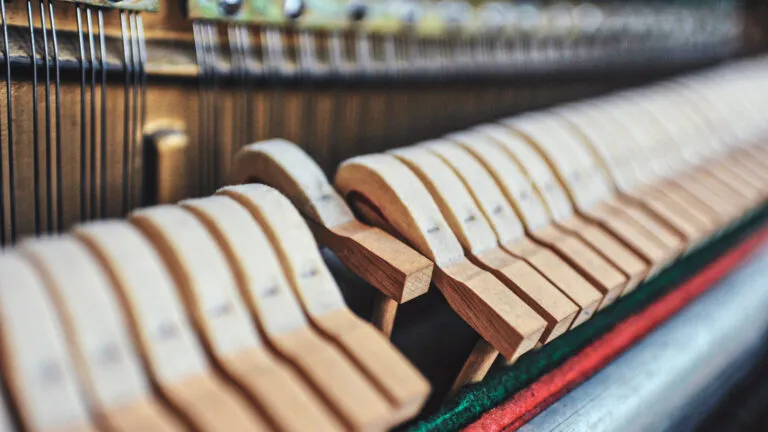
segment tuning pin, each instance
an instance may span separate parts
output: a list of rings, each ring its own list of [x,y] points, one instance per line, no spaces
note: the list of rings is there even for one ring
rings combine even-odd
[[[396,77],[400,75],[402,67],[402,62],[400,57],[398,54],[398,45],[395,34],[387,34],[383,36],[383,45],[382,49],[384,68],[386,74],[390,77]]]
[[[369,35],[362,28],[355,31],[355,65],[359,71],[365,75],[370,75],[375,72],[375,67],[372,56],[371,47],[371,43]]]
[[[298,62],[299,74],[304,77],[311,78],[317,76],[320,72],[320,67],[316,51],[316,42],[314,33],[305,29],[299,30],[298,38],[299,42],[298,51]]]
[[[219,6],[223,12],[227,15],[234,15],[239,12],[242,7],[242,0],[219,0]]]
[[[266,68],[268,72],[274,76],[279,76],[284,72],[285,64],[285,55],[282,35],[282,31],[276,28],[271,27],[267,27],[262,30],[263,46],[266,52],[265,57]]]
[[[348,17],[350,21],[355,22],[360,22],[365,18],[368,11],[367,5],[361,0],[351,0],[347,8]]]
[[[305,11],[306,7],[306,2],[303,0],[284,0],[283,5],[283,12],[286,17],[290,20],[296,20],[302,16]]]
[[[349,69],[346,56],[346,52],[342,35],[337,31],[332,31],[328,36],[328,57],[330,70],[335,74],[341,76],[347,74]]]

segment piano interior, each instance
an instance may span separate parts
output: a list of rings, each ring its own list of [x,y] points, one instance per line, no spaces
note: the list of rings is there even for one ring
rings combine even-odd
[[[595,372],[576,374],[585,352],[669,298],[682,284],[737,248],[753,244],[764,224],[768,191],[768,7],[761,1],[717,0],[700,1],[324,0],[0,0],[0,246],[0,430],[455,430],[515,430]],[[550,374],[575,374],[558,392],[549,388],[534,408],[514,405]],[[483,414],[506,407],[520,411],[502,425]]]

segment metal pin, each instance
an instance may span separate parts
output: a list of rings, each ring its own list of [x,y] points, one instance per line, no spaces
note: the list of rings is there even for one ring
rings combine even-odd
[[[347,116],[350,120],[352,127],[348,128],[348,133],[344,142],[353,145],[358,138],[364,142],[373,142],[371,134],[371,101],[373,100],[372,93],[370,90],[359,92],[355,92],[348,96],[349,101],[347,104]],[[370,77],[374,72],[374,68],[369,35],[362,29],[356,29],[353,40],[354,48],[354,59],[348,54],[346,63],[350,65],[349,69],[352,74],[356,76]],[[349,154],[343,154],[341,158],[346,158]]]
[[[36,235],[40,234],[41,227],[40,202],[41,196],[40,173],[39,159],[40,157],[40,148],[38,126],[38,100],[37,91],[38,85],[36,45],[32,7],[32,0],[27,0],[27,12],[28,18],[31,55],[32,77],[32,96],[33,116],[32,120],[33,126],[33,154],[34,198],[34,231]]]
[[[249,32],[246,26],[242,25],[234,25],[233,34],[236,44],[237,56],[239,60],[239,68],[240,72],[239,83],[241,90],[239,97],[239,107],[240,111],[239,116],[241,122],[239,140],[241,144],[251,142],[253,129],[252,122],[253,117],[252,102],[253,96],[252,91],[252,82],[254,74],[252,68],[254,64],[254,60]],[[234,147],[232,152],[237,151],[237,147]]]
[[[139,106],[141,105],[139,87],[141,84],[140,56],[138,44],[138,27],[135,13],[129,13],[130,29],[130,37],[132,56],[131,56],[133,76],[132,93],[133,99],[132,112],[131,110],[133,130],[131,129],[132,136],[131,137],[131,158],[129,162],[131,171],[133,171],[135,167],[134,163],[137,156],[138,146],[137,141],[140,137],[139,124]],[[131,208],[135,205],[135,198],[134,194],[135,186],[134,181],[136,181],[132,176],[132,183],[129,185],[130,201]]]
[[[343,42],[338,31],[332,31],[328,37],[328,59],[331,72],[338,77],[342,77],[346,72],[345,58],[346,58]],[[330,136],[328,153],[331,159],[324,162],[334,165],[343,159],[342,151],[341,147],[342,139],[343,122],[337,121],[333,121],[329,132]],[[342,94],[339,89],[334,89],[334,93],[331,100],[331,109],[334,113],[331,118],[342,118],[348,113],[349,98]]]
[[[206,189],[205,166],[205,161],[209,160],[206,153],[208,137],[206,111],[207,113],[206,83],[207,69],[205,51],[203,45],[202,23],[197,22],[193,22],[193,31],[197,63],[198,63],[198,98],[199,102],[198,113],[198,126],[199,130],[198,135],[198,156],[196,160],[198,176],[198,195],[203,195]]]
[[[238,126],[237,132],[239,133],[237,140],[234,144],[232,150],[233,154],[243,145],[249,143],[249,123],[250,119],[248,107],[251,94],[248,88],[249,84],[249,69],[250,65],[249,60],[249,54],[246,47],[248,43],[248,34],[245,26],[239,25],[235,25],[230,37],[234,40],[236,56],[238,60],[238,85],[241,91],[238,92],[238,106],[237,108]]]
[[[6,63],[6,78],[7,100],[7,128],[9,171],[9,190],[10,212],[10,243],[15,243],[16,234],[15,197],[15,179],[14,156],[13,124],[12,85],[11,65],[5,0],[0,0],[0,13],[2,20],[2,26],[4,38],[4,51]],[[5,225],[3,223],[3,242],[5,243],[4,233],[5,229]]]
[[[245,70],[245,89],[244,93],[247,98],[247,103],[245,111],[245,115],[247,120],[246,124],[248,128],[248,131],[244,142],[248,143],[253,141],[255,137],[253,133],[254,129],[250,124],[255,118],[255,111],[253,105],[253,84],[255,75],[251,68],[254,63],[253,50],[249,33],[247,27],[243,26],[239,30],[244,58]]]
[[[446,37],[442,37],[439,42],[440,46],[441,65],[443,73],[445,73],[451,69],[451,61],[450,40]]]
[[[46,19],[46,14],[44,1],[40,0],[40,20],[42,32],[44,53],[45,89],[45,124],[46,134],[45,138],[46,148],[46,190],[47,194],[46,201],[46,213],[47,231],[51,233],[54,229],[53,216],[53,198],[54,194],[53,189],[52,156],[51,121],[50,73],[49,64],[49,51],[47,34],[48,30]]]
[[[209,95],[211,99],[210,101],[211,115],[208,120],[212,122],[210,144],[211,148],[210,153],[212,155],[210,180],[211,178],[211,187],[215,189],[218,185],[220,180],[221,148],[219,144],[219,124],[218,126],[219,112],[218,93],[216,89],[218,85],[218,54],[219,44],[218,33],[214,24],[208,24],[205,29],[208,36],[209,44],[211,88]]]
[[[424,59],[421,55],[420,50],[420,41],[416,35],[416,34],[408,32],[405,41],[405,45],[407,60],[408,72],[415,74],[419,73]]]
[[[237,25],[229,23],[226,27],[227,39],[230,65],[229,70],[229,74],[235,88],[241,86],[242,70],[242,63],[240,53],[239,41],[236,35],[236,29]],[[240,133],[240,114],[239,109],[241,102],[241,98],[239,94],[233,95],[234,105],[231,133],[233,147],[240,141],[239,137]]]
[[[272,78],[272,65],[271,56],[268,50],[266,35],[266,31],[263,27],[259,27],[256,31],[256,41],[253,45],[254,51],[253,57],[258,59],[260,63],[260,75],[262,79],[255,87],[256,91],[250,101],[250,107],[257,120],[253,130],[253,140],[260,140],[269,138],[269,127],[271,110],[270,106],[272,95],[271,76]],[[252,77],[249,81],[249,87],[257,82]]]
[[[91,73],[90,80],[90,158],[90,215],[94,218],[98,217],[97,186],[97,180],[100,176],[97,171],[98,166],[97,159],[97,139],[96,120],[97,116],[96,109],[96,86],[97,75],[95,43],[93,28],[92,12],[90,8],[86,8],[86,18],[88,37],[88,48],[90,69]]]
[[[231,73],[235,88],[241,88],[244,84],[244,70],[242,50],[238,29],[239,25],[233,24],[227,25],[227,37],[230,57]],[[245,123],[243,119],[245,99],[242,91],[237,91],[233,94],[235,107],[233,111],[233,117],[231,134],[232,144],[230,158],[243,142],[243,138]]]
[[[500,69],[505,66],[506,58],[505,48],[507,44],[507,37],[494,37],[493,40],[491,49],[492,61],[496,67]]]
[[[315,103],[314,78],[318,71],[318,61],[316,51],[316,44],[314,33],[302,29],[299,35],[299,62],[301,70],[301,78],[305,83],[302,93],[304,94],[303,101],[301,105],[301,117],[303,124],[299,129],[298,139],[299,143],[306,145],[316,140],[313,110]]]
[[[362,73],[369,74],[374,72],[374,68],[372,56],[370,39],[368,33],[364,30],[360,29],[355,33],[356,60],[357,66],[359,66]]]
[[[213,104],[213,97],[211,93],[211,87],[213,80],[213,58],[211,52],[211,35],[207,25],[203,23],[196,23],[195,34],[196,53],[199,66],[199,98],[200,102],[199,115],[200,134],[199,151],[200,194],[205,194],[209,192],[213,183],[212,169],[212,161],[214,157],[213,148],[216,134],[215,129],[215,117],[211,113],[215,111]]]
[[[204,121],[207,123],[205,141],[205,151],[207,155],[203,162],[205,185],[204,194],[208,194],[212,189],[214,182],[213,171],[212,167],[214,158],[214,151],[216,132],[216,118],[211,114],[215,111],[214,104],[214,97],[212,96],[214,77],[214,68],[212,50],[211,46],[212,42],[208,24],[203,23],[200,28],[201,32],[204,63],[205,67],[205,90],[203,94],[205,101]]]
[[[6,245],[5,244],[5,185],[0,183],[0,246]],[[0,179],[4,184],[2,153],[2,136],[0,136]],[[8,52],[7,38],[5,38],[4,53],[4,58],[6,65],[10,65],[10,60]],[[6,30],[6,21],[4,0],[0,0],[3,1],[2,6],[2,25],[4,30]]]
[[[139,93],[140,97],[139,106],[139,112],[137,132],[138,146],[140,149],[143,144],[142,138],[147,115],[147,96],[146,98],[148,74],[146,69],[147,61],[147,52],[145,35],[142,17],[140,14],[136,14],[137,32],[139,60],[139,72],[140,77],[139,84]],[[140,183],[138,190],[139,190],[139,202],[144,202],[141,194],[143,190]],[[141,177],[138,178],[139,182],[141,182]]]
[[[408,32],[403,41],[404,56],[406,63],[405,73],[409,76],[415,76],[419,74],[422,68],[421,65],[422,59],[419,52],[419,40],[417,35],[413,32]],[[414,116],[416,101],[414,91],[406,91],[404,97],[404,105],[406,113],[401,124],[402,131],[405,137],[418,131],[418,124],[417,119],[418,111]]]
[[[104,218],[107,214],[107,188],[108,184],[107,161],[107,86],[107,68],[106,51],[105,30],[103,16],[103,11],[99,8],[98,17],[100,52],[101,88],[101,96],[100,100],[101,108],[100,150],[101,162],[101,179],[100,216]]]
[[[53,3],[49,3],[49,11],[51,23],[52,37],[54,52],[55,84],[55,92],[56,104],[55,108],[56,138],[55,146],[56,150],[56,188],[57,202],[56,206],[57,218],[57,230],[60,231],[63,229],[63,169],[62,164],[61,121],[60,72],[59,51]]]
[[[329,62],[332,68],[335,72],[340,74],[344,72],[344,48],[342,43],[341,36],[337,31],[333,31],[329,36],[328,42],[329,44]]]
[[[312,73],[316,71],[317,67],[317,63],[314,34],[305,29],[299,32],[299,64],[303,73]]]
[[[262,34],[266,42],[267,52],[267,71],[272,83],[272,96],[269,101],[270,106],[269,113],[269,127],[267,131],[270,137],[278,136],[282,122],[283,108],[283,100],[281,76],[284,70],[285,62],[281,30],[274,28],[266,28]]]
[[[123,213],[127,213],[131,206],[131,189],[130,184],[132,180],[131,164],[130,161],[132,156],[131,137],[131,78],[133,73],[132,60],[130,45],[126,12],[121,12],[121,31],[123,44],[124,78],[124,82],[123,137]]]
[[[251,51],[249,33],[245,26],[240,25],[235,27],[235,36],[238,42],[239,55],[241,63],[241,84],[242,88],[241,95],[241,118],[242,122],[240,143],[243,145],[250,142],[251,128],[250,124],[252,117],[249,107],[252,94],[250,90],[251,72]]]
[[[403,132],[399,126],[399,118],[396,114],[400,109],[397,105],[397,96],[390,91],[386,91],[384,97],[384,111],[386,114],[383,120],[383,131],[379,148],[382,152],[389,146],[389,142],[402,142],[401,137]],[[401,77],[402,71],[401,44],[401,38],[391,34],[384,35],[382,54],[385,74],[387,78],[384,82],[389,83],[394,82]]]
[[[85,47],[82,23],[82,7],[78,4],[76,7],[76,14],[78,41],[80,76],[80,96],[81,100],[80,109],[80,180],[81,184],[80,207],[80,219],[84,220],[88,219],[88,200],[87,196],[88,190],[87,180],[88,156],[87,131],[86,118],[87,114],[86,99],[86,84]]]

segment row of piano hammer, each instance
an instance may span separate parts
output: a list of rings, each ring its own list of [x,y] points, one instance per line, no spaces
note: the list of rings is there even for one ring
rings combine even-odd
[[[480,340],[456,380],[453,390],[483,377],[500,353],[509,362],[579,325],[688,252],[763,205],[768,194],[768,96],[768,60],[759,57],[653,85],[507,119],[384,153],[355,157],[340,164],[333,187],[300,147],[279,139],[246,146],[235,159],[235,181],[269,183],[288,196],[309,221],[319,242],[335,251],[342,261],[383,292],[372,320],[389,335],[398,305],[424,293],[430,280],[443,294],[452,308],[479,333]]]
[[[2,344],[2,378],[9,391],[0,405],[0,430],[59,431],[234,431],[385,430],[417,414],[430,392],[429,383],[376,328],[353,314],[347,307],[303,218],[283,195],[265,185],[241,185],[222,189],[214,196],[136,211],[125,221],[101,221],[78,226],[68,235],[26,241],[0,256],[0,340]]]

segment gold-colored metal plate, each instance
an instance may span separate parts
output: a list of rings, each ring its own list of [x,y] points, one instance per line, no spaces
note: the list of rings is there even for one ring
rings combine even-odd
[[[60,0],[70,3],[76,3],[105,8],[135,11],[151,12],[155,12],[159,10],[159,0],[122,0],[118,1],[102,0],[80,0],[76,1],[72,0]]]
[[[260,0],[244,1],[238,4],[224,0],[189,0],[188,5],[188,18],[198,20],[207,20],[274,25],[290,25],[305,28],[325,30],[340,30],[354,26],[373,33],[393,33],[408,28],[418,35],[434,37],[450,32],[458,32],[469,34],[491,31],[505,30],[505,24],[512,21],[513,5],[498,1],[425,1],[403,0],[374,0],[355,2],[344,0],[296,0],[292,2],[283,0]]]

